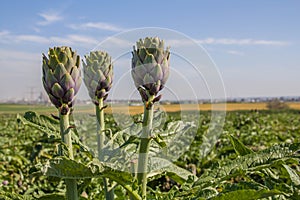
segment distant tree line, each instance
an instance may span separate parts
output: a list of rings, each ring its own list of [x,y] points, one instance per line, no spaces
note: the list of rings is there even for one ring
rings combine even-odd
[[[280,99],[275,98],[277,99],[270,100],[272,101],[267,102],[267,108],[271,110],[284,110],[289,109],[289,107],[287,103],[279,100]]]

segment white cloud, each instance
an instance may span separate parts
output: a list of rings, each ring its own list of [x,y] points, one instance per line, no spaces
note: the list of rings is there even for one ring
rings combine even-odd
[[[3,30],[5,31],[0,31],[0,37],[3,37],[9,35],[11,33],[9,31]]]
[[[49,38],[48,40],[46,37],[35,35],[18,35],[14,37],[15,41],[19,41],[17,42],[22,41],[31,42],[40,43],[44,44],[49,42]]]
[[[109,46],[113,44],[114,45],[119,48],[125,47],[125,48],[133,46],[132,42],[128,40],[123,39],[114,37],[110,37],[106,39],[107,40],[102,41],[101,46],[107,46],[107,45]]]
[[[37,14],[43,18],[43,21],[40,21],[36,24],[39,25],[43,26],[48,25],[55,22],[59,21],[63,19],[64,18],[57,13],[55,12],[46,12],[42,13],[39,13]]]
[[[123,38],[112,37],[108,37],[103,40],[99,41],[99,43],[91,50],[104,50],[108,51],[113,58],[117,58],[127,52],[132,49],[134,42],[131,41]]]
[[[175,47],[182,46],[189,46],[194,44],[195,46],[196,42],[195,40],[181,39],[166,39],[165,41],[165,45],[166,44],[169,46],[177,46]]]
[[[114,44],[118,48],[131,46],[133,45],[131,41],[113,37],[110,37],[103,41],[102,41],[90,36],[75,34],[71,34],[63,36],[51,36],[47,37],[35,34],[29,34],[15,35],[10,32],[6,30],[2,30],[4,31],[0,31],[0,43],[23,42],[31,42],[41,44],[69,45],[76,45],[85,47],[90,48],[95,47],[100,41],[102,46],[105,46],[105,44]],[[174,39],[170,38],[165,40],[166,45],[173,47],[189,46],[197,44],[206,45],[227,45],[250,46],[256,45],[271,46],[280,46],[289,45],[290,43],[286,41],[276,40],[268,40],[246,39],[218,38],[194,39]],[[241,52],[232,51],[228,51],[229,54],[242,55]]]
[[[35,53],[24,52],[22,51],[12,50],[0,49],[1,61],[39,61],[41,54]]]
[[[244,54],[243,52],[234,50],[230,50],[226,52],[229,54],[241,56],[245,55]]]
[[[68,35],[67,38],[74,43],[78,43],[79,41],[79,43],[92,44],[94,45],[98,44],[99,41],[91,37],[80,35]]]
[[[10,32],[5,30],[4,31],[0,31],[0,43],[8,43],[9,42]]]
[[[280,46],[289,45],[290,43],[286,41],[274,40],[267,40],[247,39],[243,39],[223,38],[216,38],[208,37],[210,38],[202,39],[166,39],[165,41],[167,45],[179,47],[180,46],[187,46],[194,45],[197,43],[203,45],[232,45],[247,46],[256,45],[275,46]]]
[[[247,39],[242,39],[224,38],[208,38],[204,39],[196,40],[197,43],[202,44],[206,44],[211,45],[209,44],[216,45],[264,45],[275,46],[279,46],[288,45],[289,43],[285,41],[273,40],[265,40]]]
[[[40,33],[41,32],[40,28],[34,27],[32,28],[36,33]]]
[[[46,44],[51,45],[49,44],[62,45],[76,45],[91,48],[99,43],[99,41],[95,38],[83,35],[78,35],[74,34],[66,35],[65,37],[61,37],[53,36],[47,37],[33,34],[21,35],[14,35],[7,31],[1,31],[0,34],[0,43],[10,43],[14,42],[17,43],[24,42],[28,42],[40,44]]]
[[[98,44],[98,40],[95,39],[91,37],[82,35],[68,35],[65,37],[50,37],[49,40],[49,44],[53,44],[53,43],[57,45],[75,45],[82,46],[90,48]]]
[[[73,24],[69,26],[71,28],[77,30],[94,29],[104,30],[108,31],[119,32],[124,30],[126,30],[122,28],[115,25],[109,23],[99,22],[85,22],[87,23],[77,24]]]

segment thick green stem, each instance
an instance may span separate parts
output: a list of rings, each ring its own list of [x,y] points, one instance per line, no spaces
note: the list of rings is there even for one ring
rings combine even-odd
[[[155,96],[150,96],[148,102],[145,102],[144,107],[143,128],[140,145],[138,163],[138,182],[142,189],[142,198],[146,200],[147,184],[147,176],[148,158],[149,150],[151,139],[151,135],[153,116],[153,108],[152,101],[154,97]]]
[[[103,99],[100,99],[98,103],[100,104],[96,105],[96,109],[97,125],[97,139],[98,153],[98,157],[100,161],[104,159],[102,151],[103,147],[104,149],[105,131],[104,133],[105,129],[104,115],[103,106]]]
[[[133,160],[132,160],[130,164],[131,171],[132,177],[133,175],[134,180],[136,180],[136,172],[137,162],[136,161],[138,160],[135,159]],[[133,194],[128,195],[130,196],[130,200],[134,200],[135,198]]]
[[[72,139],[70,130],[69,125],[69,113],[68,113],[65,115],[60,114],[60,123],[61,139],[63,143],[65,143],[68,148],[68,152],[69,156],[70,159],[74,159],[73,152],[72,143]],[[66,194],[67,200],[78,200],[77,181],[74,179],[65,179],[66,187]],[[64,155],[62,146],[61,148],[60,146],[60,155]]]
[[[104,110],[103,103],[103,98],[102,98],[98,100],[98,105],[96,105],[96,109],[97,125],[97,140],[98,154],[98,158],[101,162],[102,161],[104,160],[104,156],[102,150],[104,148],[105,132]],[[114,198],[114,192],[113,188],[109,189],[108,184],[108,180],[105,178],[103,178],[104,187],[105,191],[106,200],[113,200]]]

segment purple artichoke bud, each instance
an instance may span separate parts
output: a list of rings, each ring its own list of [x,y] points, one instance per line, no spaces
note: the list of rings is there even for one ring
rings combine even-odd
[[[5,180],[1,183],[4,185],[8,185],[10,183],[6,180]]]
[[[43,54],[43,63],[42,67],[43,71],[43,78],[42,76],[43,85],[49,97],[51,102],[60,110],[61,114],[67,114],[72,106],[76,95],[79,89],[81,84],[80,67],[80,56],[75,53],[70,47],[58,47],[50,48],[48,53],[48,57]]]
[[[90,52],[90,55],[86,55],[85,58],[85,62],[83,59],[83,62],[84,82],[88,90],[90,96],[94,103],[98,102],[99,99],[103,98],[104,101],[106,99],[108,95],[108,91],[110,90],[112,86],[113,74],[113,65],[111,59],[111,58],[108,53],[100,51],[93,51],[95,52]]]
[[[157,102],[161,99],[162,95],[161,94],[157,96],[153,99],[153,103]]]
[[[143,102],[147,102],[148,100],[148,96],[145,90],[143,89],[145,88],[139,87],[138,90],[142,98]]]
[[[164,41],[159,39],[158,37],[150,38],[152,37],[147,37],[144,39],[140,39],[136,44],[137,48],[134,47],[132,54],[133,54],[132,61],[132,75],[135,85],[138,89],[142,97],[143,101],[146,99],[145,96],[153,95],[156,96],[160,90],[164,87],[169,75],[169,63],[170,53],[169,48],[164,49]],[[141,92],[139,88],[143,87],[146,91]]]

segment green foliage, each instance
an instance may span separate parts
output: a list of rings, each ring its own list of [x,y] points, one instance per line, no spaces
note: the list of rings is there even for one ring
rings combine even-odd
[[[91,178],[95,175],[94,174],[91,169],[88,168],[88,167],[81,163],[79,163],[73,160],[71,160],[66,157],[55,157],[55,158],[48,160],[48,161],[43,167],[41,171],[42,171],[44,175],[56,177],[66,179],[80,179]]]
[[[219,138],[210,137],[211,115],[207,112],[201,112],[200,119],[188,112],[181,115],[177,113],[155,113],[153,136],[149,173],[148,199],[293,199],[299,199],[300,190],[299,143],[300,123],[299,112],[291,111],[228,112],[226,116],[226,122]],[[138,187],[129,170],[131,161],[137,151],[139,139],[137,139],[142,128],[140,123],[131,124],[128,118],[124,117],[123,128],[127,123],[127,128],[120,130],[112,115],[108,115],[105,122],[107,126],[105,148],[107,156],[103,162],[95,161],[93,157],[95,150],[95,131],[96,123],[93,116],[82,114],[74,116],[75,121],[71,123],[72,135],[77,156],[74,161],[69,160],[64,157],[58,157],[56,153],[60,138],[58,121],[51,117],[29,112],[22,116],[14,116],[0,115],[0,172],[0,199],[60,199],[65,189],[61,177],[74,177],[79,178],[78,187],[83,199],[104,199],[102,176],[119,183],[113,186],[115,190],[115,199],[123,199],[131,193],[137,196]],[[189,137],[194,137],[192,145],[183,147],[185,151],[174,163],[162,158],[168,150],[176,151]],[[211,140],[216,140],[216,145],[206,146],[202,143]],[[183,140],[175,139],[179,132],[188,136]],[[44,173],[52,176],[41,176],[40,170],[44,165]],[[141,116],[134,116],[133,120],[137,122],[141,120]],[[197,131],[194,124],[200,124]]]
[[[65,200],[65,195],[63,194],[47,194],[49,195],[45,195],[43,196],[38,198],[38,200]]]
[[[241,200],[239,199],[246,200],[255,200],[263,198],[271,197],[282,193],[276,190],[259,190],[259,191],[251,189],[246,189],[248,190],[239,190],[225,193],[215,197],[211,198],[213,200],[229,200],[227,199],[234,200]]]
[[[49,136],[47,137],[52,137],[56,138],[60,137],[59,121],[44,115],[40,115],[40,117],[37,113],[30,111],[29,111],[24,114],[24,117],[17,115],[17,120],[25,125],[35,128],[47,134]]]
[[[124,187],[130,194],[136,196],[138,200],[140,198],[134,188],[137,188],[137,186],[131,175],[131,174],[113,169],[100,162],[96,160],[89,164],[88,166],[70,159],[66,157],[57,157],[48,161],[46,165],[43,167],[42,171],[44,175],[56,177],[66,179],[85,179],[98,177],[107,178],[116,182]]]
[[[289,144],[277,145],[273,146],[268,149],[258,152],[250,154],[245,155],[237,158],[233,160],[229,159],[221,160],[218,165],[206,171],[199,179],[196,183],[196,185],[204,185],[212,180],[216,184],[230,178],[237,176],[245,175],[261,170],[272,167],[277,167],[282,165],[282,163],[290,161],[293,157],[296,161],[298,158],[294,156],[299,149],[300,151],[300,143],[296,143],[294,144]]]
[[[29,111],[24,114],[24,117],[17,115],[17,120],[23,124],[29,126],[42,132],[47,135],[48,138],[56,141],[57,142],[61,142],[60,139],[61,138],[59,125],[59,121],[56,119],[43,115],[38,115],[37,113],[30,111]],[[78,134],[74,126],[75,126],[74,122],[71,121],[71,125],[70,125],[69,129],[71,129],[72,135],[72,140],[82,151],[86,151],[89,152],[89,147],[88,147],[81,142],[78,136]]]
[[[247,191],[243,192],[242,190],[251,190],[250,193],[253,193],[254,199],[281,194],[287,197],[291,197],[296,191],[299,192],[299,188],[281,187],[284,186],[289,186],[284,182],[287,180],[298,183],[299,179],[297,173],[293,171],[289,171],[289,176],[284,176],[280,174],[287,164],[295,163],[299,163],[299,156],[297,152],[300,150],[300,146],[299,142],[294,144],[285,144],[272,146],[268,149],[238,157],[233,160],[229,159],[221,160],[217,165],[212,168],[207,170],[204,174],[200,176],[193,186],[193,190],[201,191],[206,190],[212,187],[220,190],[214,194],[206,194],[199,191],[197,195],[200,197],[210,198],[216,196],[221,199],[227,199],[231,194],[233,199],[250,199],[250,197],[244,198],[243,195],[247,196]],[[270,185],[265,183],[272,183]],[[277,178],[274,174],[278,175]],[[240,198],[237,197],[241,194]],[[236,194],[236,198],[233,198]]]
[[[286,170],[288,174],[290,179],[295,186],[299,186],[300,184],[300,180],[299,176],[296,171],[289,166],[285,164],[283,164],[283,166]]]
[[[178,183],[181,184],[185,183],[190,177],[191,175],[195,181],[198,178],[189,171],[178,166],[174,164],[168,160],[162,158],[154,157],[155,158],[150,158],[150,162],[152,167],[151,171],[147,174],[147,177],[153,179],[151,180],[156,179],[161,176],[166,175],[171,178]]]
[[[233,147],[234,147],[234,149],[237,154],[242,156],[253,153],[253,151],[249,148],[245,146],[242,142],[235,137],[231,135],[229,135],[229,137]]]
[[[30,196],[16,194],[8,192],[4,192],[0,191],[0,200],[32,200],[34,199]]]

